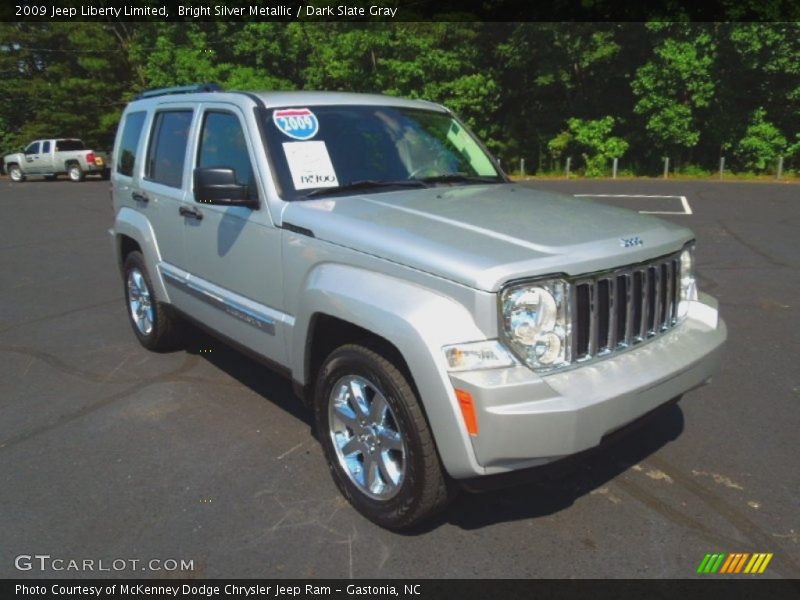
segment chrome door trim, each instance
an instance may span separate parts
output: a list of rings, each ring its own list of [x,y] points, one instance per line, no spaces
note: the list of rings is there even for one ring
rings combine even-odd
[[[280,321],[289,326],[294,326],[294,318],[197,277],[170,264],[162,262],[157,265],[166,282],[173,287],[190,295],[231,316],[273,336],[276,334],[276,323]]]

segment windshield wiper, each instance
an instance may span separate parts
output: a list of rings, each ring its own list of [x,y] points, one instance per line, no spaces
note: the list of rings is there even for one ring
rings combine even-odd
[[[360,180],[333,187],[322,188],[316,189],[303,196],[304,199],[343,192],[389,187],[410,187],[419,188],[428,186],[424,181],[415,179],[413,180],[398,180],[394,181],[388,180]]]
[[[482,176],[474,176],[458,173],[452,173],[420,178],[417,180],[426,183],[473,183],[477,184],[484,183],[505,183],[500,177]]]

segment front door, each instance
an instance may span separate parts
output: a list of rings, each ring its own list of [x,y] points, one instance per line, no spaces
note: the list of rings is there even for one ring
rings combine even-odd
[[[252,136],[244,125],[244,116],[238,107],[223,103],[207,103],[202,106],[199,131],[195,141],[193,159],[195,167],[225,167],[234,169],[239,183],[246,184],[253,199],[259,200],[259,207],[254,209],[238,206],[218,206],[198,203],[192,196],[185,199],[185,251],[193,286],[197,286],[192,314],[199,314],[206,324],[276,362],[286,364],[284,341],[289,318],[282,312],[283,296],[281,264],[281,233],[272,223],[253,158],[256,148],[260,148],[260,142]]]
[[[32,143],[24,150],[25,160],[25,165],[22,167],[27,174],[37,174],[42,172],[40,167],[41,155],[41,142],[37,141]]]

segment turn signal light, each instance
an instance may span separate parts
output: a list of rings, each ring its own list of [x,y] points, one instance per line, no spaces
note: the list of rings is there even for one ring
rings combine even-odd
[[[465,425],[469,434],[473,436],[478,436],[478,428],[477,415],[472,397],[470,393],[464,390],[459,389],[455,389],[456,395]]]

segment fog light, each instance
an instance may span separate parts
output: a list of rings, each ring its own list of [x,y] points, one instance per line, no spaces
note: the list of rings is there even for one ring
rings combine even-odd
[[[509,352],[496,340],[452,345],[443,348],[449,371],[457,371],[476,370],[507,367],[515,365],[515,361]]]

